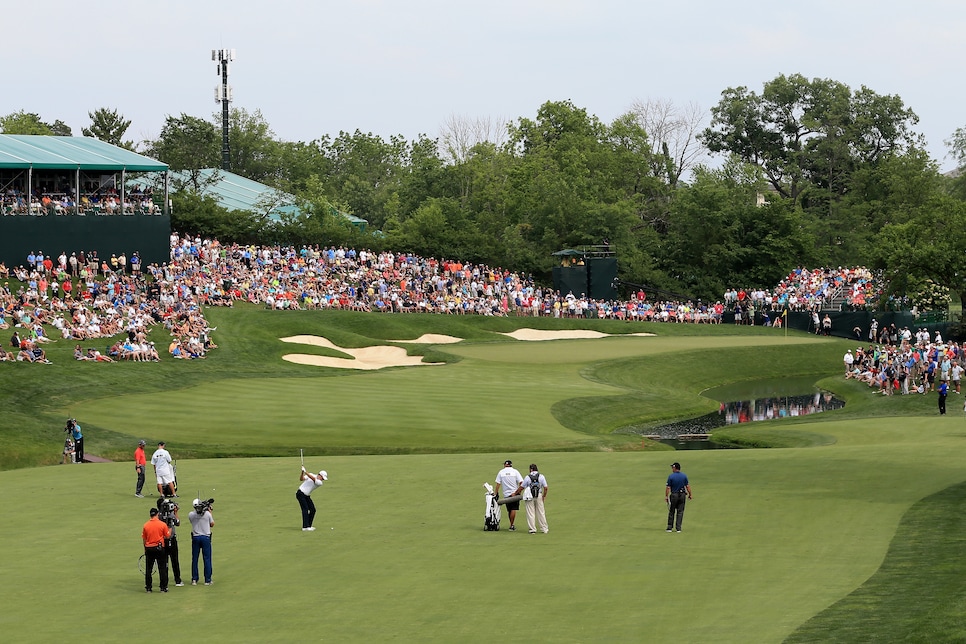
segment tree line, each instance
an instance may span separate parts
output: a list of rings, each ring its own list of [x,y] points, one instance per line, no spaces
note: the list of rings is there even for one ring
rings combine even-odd
[[[883,273],[893,294],[934,293],[937,286],[966,296],[966,173],[943,177],[915,128],[919,117],[897,96],[881,95],[864,86],[856,90],[836,81],[793,74],[769,80],[758,92],[745,87],[727,88],[709,114],[663,101],[639,102],[609,124],[569,101],[548,101],[534,115],[505,121],[451,117],[436,138],[383,137],[359,130],[297,142],[280,141],[259,111],[230,110],[230,171],[296,196],[302,213],[274,222],[267,217],[271,203],[255,212],[225,212],[206,191],[206,176],[197,170],[221,166],[221,117],[167,116],[158,138],[136,145],[123,139],[130,122],[106,107],[89,113],[91,125],[83,134],[153,156],[183,174],[174,197],[173,225],[180,231],[237,242],[336,245],[395,250],[509,267],[548,282],[556,250],[606,244],[617,256],[621,281],[715,301],[730,286],[771,288],[797,266],[869,266]],[[71,135],[62,121],[45,124],[38,115],[20,112],[0,118],[3,133]],[[966,129],[959,129],[945,142],[960,166],[966,165]],[[339,212],[367,219],[365,231],[349,225]]]

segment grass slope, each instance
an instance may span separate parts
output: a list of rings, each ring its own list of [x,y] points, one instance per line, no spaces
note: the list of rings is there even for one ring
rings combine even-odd
[[[953,560],[922,567],[922,552],[957,546],[959,526],[897,530],[933,494],[930,505],[953,511],[951,486],[963,484],[966,426],[958,415],[938,419],[930,396],[884,399],[836,376],[847,343],[766,329],[567,321],[264,311],[256,307],[209,311],[220,347],[207,361],[96,365],[72,362],[64,342],[51,346],[52,365],[0,365],[0,486],[0,539],[3,543],[0,627],[9,641],[118,641],[144,629],[144,615],[162,615],[169,624],[204,621],[206,636],[216,641],[286,641],[308,637],[331,641],[636,641],[674,638],[681,641],[754,642],[888,639],[893,632],[950,634],[962,614],[959,600],[945,603],[938,618],[932,604],[944,588],[959,597]],[[179,460],[182,494],[216,497],[215,585],[146,596],[136,570],[140,528],[152,499],[134,499],[131,463],[23,469],[57,459],[66,412],[83,421],[90,451],[127,460],[136,437],[166,438]],[[719,432],[733,442],[816,448],[689,452],[610,451],[640,445],[639,438],[619,433],[713,410],[716,401],[776,376],[821,382],[849,401],[842,411]],[[470,339],[465,344],[409,348],[448,365],[361,373],[293,365],[280,359],[293,348],[277,338],[300,334],[320,334],[343,346],[366,346],[425,334],[444,333]],[[535,459],[550,480],[550,535],[482,532],[482,481],[491,479],[508,454],[521,466]],[[318,532],[298,530],[296,448],[306,447],[310,466],[327,468],[332,480],[318,492]],[[681,459],[696,491],[681,535],[664,533],[663,485],[671,459]],[[660,337],[526,343],[496,335],[522,326],[658,332]],[[286,455],[288,458],[190,460],[187,456]],[[850,618],[871,606],[863,630],[848,630]],[[190,537],[182,528],[182,568],[188,569]],[[70,617],[54,619],[51,606],[70,604]],[[887,598],[898,586],[908,602]],[[920,590],[939,578],[934,594]]]

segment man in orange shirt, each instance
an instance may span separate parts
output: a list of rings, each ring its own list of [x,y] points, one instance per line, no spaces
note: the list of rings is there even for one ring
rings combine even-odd
[[[144,450],[145,444],[146,444],[144,440],[140,440],[134,454],[137,477],[136,492],[135,496],[139,498],[143,498],[142,490],[145,480],[145,476],[146,458]]]
[[[145,588],[148,593],[152,593],[152,576],[155,562],[158,566],[160,579],[160,591],[164,593],[168,592],[168,572],[166,551],[164,545],[166,539],[170,538],[171,534],[170,528],[158,518],[158,508],[152,507],[150,511],[150,519],[144,525],[142,529],[142,538],[145,550]]]

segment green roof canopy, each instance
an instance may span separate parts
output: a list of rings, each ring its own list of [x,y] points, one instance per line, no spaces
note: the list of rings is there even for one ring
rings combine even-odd
[[[31,135],[10,135],[0,134],[0,169],[77,169],[85,171],[130,172],[163,172],[168,170],[168,165],[117,146],[89,137],[74,137]]]
[[[205,185],[205,193],[214,197],[220,206],[230,211],[240,211],[259,212],[270,206],[269,218],[278,221],[283,213],[297,215],[301,212],[293,195],[275,189],[269,186],[221,169],[209,168],[197,170]],[[333,209],[333,214],[339,214],[357,227],[365,228],[368,221]],[[188,181],[188,172],[171,172],[175,180]]]

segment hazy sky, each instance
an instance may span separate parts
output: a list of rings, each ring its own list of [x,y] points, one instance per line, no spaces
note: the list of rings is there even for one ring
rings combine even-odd
[[[763,83],[783,73],[835,79],[856,89],[864,85],[881,94],[896,94],[917,113],[932,156],[949,170],[943,140],[966,122],[966,76],[963,72],[966,25],[966,2],[949,0],[909,2],[854,0],[795,2],[748,0],[682,0],[678,2],[542,0],[472,2],[432,0],[254,1],[37,0],[10,4],[4,12],[0,49],[7,70],[0,102],[0,115],[22,110],[38,113],[44,121],[64,120],[77,136],[90,122],[88,112],[104,106],[132,121],[127,138],[139,141],[157,137],[167,115],[208,118],[221,108],[213,100],[218,79],[211,49],[235,48],[230,77],[235,107],[261,112],[279,139],[304,142],[344,130],[413,137],[421,133],[435,137],[449,117],[508,119],[533,116],[544,101],[568,99],[608,123],[628,109],[635,100],[660,99],[710,110],[725,88],[743,85],[760,92]]]

